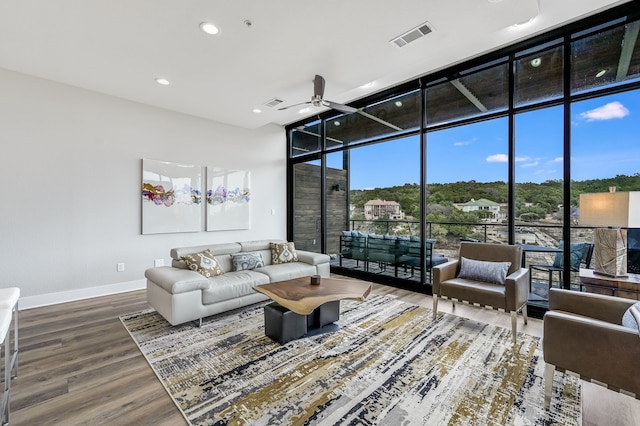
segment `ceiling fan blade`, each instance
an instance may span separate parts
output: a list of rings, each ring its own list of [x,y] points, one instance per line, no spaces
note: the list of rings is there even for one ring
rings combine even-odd
[[[308,102],[304,102],[296,104],[291,105],[284,107],[278,109],[279,111],[284,110],[298,106],[302,105],[311,104],[311,101],[306,101]]]
[[[349,114],[354,113],[358,111],[358,109],[345,105],[326,100],[323,100],[322,103],[323,105],[344,113]]]
[[[314,97],[322,99],[323,95],[324,95],[325,85],[325,80],[322,76],[318,75],[315,75],[314,82]]]

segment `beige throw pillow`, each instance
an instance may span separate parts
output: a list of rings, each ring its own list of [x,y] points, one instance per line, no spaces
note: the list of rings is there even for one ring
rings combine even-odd
[[[219,275],[224,273],[219,264],[212,253],[208,249],[202,252],[186,255],[181,257],[187,266],[187,268],[200,274],[208,278]]]
[[[295,246],[293,242],[289,242],[285,243],[270,243],[271,256],[271,260],[272,264],[282,264],[292,262],[297,262],[298,258],[295,250]]]

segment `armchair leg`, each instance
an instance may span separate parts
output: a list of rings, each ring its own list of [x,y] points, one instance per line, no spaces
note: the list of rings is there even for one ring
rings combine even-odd
[[[437,315],[438,297],[435,293],[433,296],[433,319],[435,322]]]
[[[513,342],[516,343],[517,329],[517,311],[515,310],[513,311],[511,311],[511,322],[512,328]]]
[[[522,312],[524,323],[524,325],[527,325],[528,323],[528,316],[527,307],[526,303],[525,303],[522,308]]]
[[[553,380],[555,368],[553,364],[546,363],[545,368],[544,376],[545,386],[545,409],[549,410],[550,405],[553,387]]]

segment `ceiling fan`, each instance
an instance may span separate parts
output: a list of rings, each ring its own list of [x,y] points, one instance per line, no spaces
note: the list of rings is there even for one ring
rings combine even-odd
[[[281,108],[278,110],[283,110],[305,104],[310,104],[316,107],[328,107],[347,114],[353,113],[358,111],[358,109],[345,105],[327,100],[323,99],[325,84],[325,80],[321,75],[316,75],[313,81],[314,85],[314,93],[310,101],[296,104]]]

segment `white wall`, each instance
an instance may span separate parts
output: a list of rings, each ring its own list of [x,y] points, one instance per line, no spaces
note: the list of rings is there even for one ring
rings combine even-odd
[[[16,286],[21,288],[23,308],[143,287],[144,270],[153,266],[154,259],[163,259],[169,264],[169,250],[173,247],[210,243],[286,237],[286,141],[284,129],[276,125],[254,130],[247,130],[160,109],[0,69],[0,140],[2,160],[0,170],[1,199],[0,204],[0,287]],[[152,235],[141,235],[141,158],[146,158],[248,170],[252,172],[252,222],[250,230]],[[125,272],[117,272],[116,263],[125,263]]]

